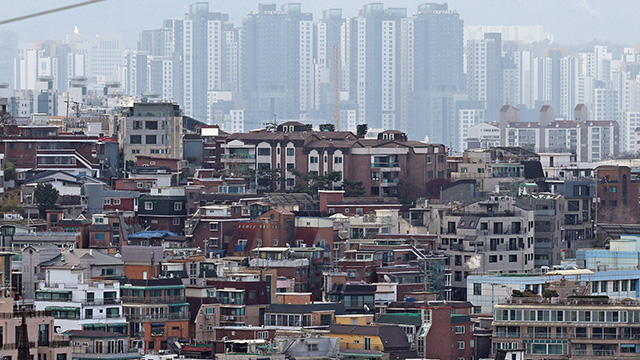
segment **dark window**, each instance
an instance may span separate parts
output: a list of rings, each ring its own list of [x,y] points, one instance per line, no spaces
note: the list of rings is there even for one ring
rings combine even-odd
[[[38,329],[38,346],[48,347],[49,345],[49,324],[39,324]]]
[[[156,121],[146,121],[145,124],[145,128],[149,130],[154,130],[158,129],[158,122]]]
[[[263,156],[267,156],[271,155],[270,148],[258,148],[258,155]]]
[[[130,138],[130,144],[142,144],[142,136],[140,135],[131,135]]]
[[[509,255],[509,262],[517,262],[517,254],[513,254],[515,255]]]
[[[157,139],[156,135],[146,135],[145,142],[147,144],[157,144]]]

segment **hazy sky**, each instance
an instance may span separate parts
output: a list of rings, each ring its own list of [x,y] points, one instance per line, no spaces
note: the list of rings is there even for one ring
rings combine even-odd
[[[640,33],[637,19],[640,3],[635,0],[451,0],[448,7],[459,12],[466,25],[543,25],[546,32],[554,33],[556,41],[565,44],[584,43],[595,39],[630,45],[640,42]],[[0,25],[0,30],[12,30],[18,32],[22,43],[42,39],[62,39],[77,26],[81,33],[122,34],[126,47],[134,47],[140,30],[159,28],[163,19],[182,17],[193,0],[108,0],[104,2],[6,25]],[[0,16],[2,20],[65,5],[76,3],[83,0],[4,0],[5,6]],[[355,16],[362,5],[373,1],[347,0],[299,0],[304,11],[314,13],[314,19],[320,18],[322,10],[333,7],[342,8],[344,17]],[[259,1],[251,0],[222,0],[210,2],[210,10],[228,13],[232,22],[239,26],[246,13],[255,10]],[[388,7],[405,7],[412,15],[418,5],[427,1],[389,0],[383,3]],[[261,1],[268,4],[273,1]],[[286,2],[277,2],[278,6]]]

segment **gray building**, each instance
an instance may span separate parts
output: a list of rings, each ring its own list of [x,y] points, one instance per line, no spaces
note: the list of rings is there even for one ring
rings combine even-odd
[[[260,127],[261,121],[269,121],[276,117],[280,119],[299,119],[301,107],[303,110],[312,99],[313,62],[312,13],[302,13],[300,3],[284,4],[279,12],[274,4],[260,4],[257,11],[249,13],[243,21],[240,50],[241,71],[242,75],[241,89],[244,98],[253,111],[246,121],[250,122],[250,128]]]
[[[516,204],[515,199],[506,196],[492,195],[486,199],[464,206],[454,208],[442,220],[438,247],[448,255],[452,272],[452,300],[465,300],[466,294],[466,279],[468,275],[475,273],[509,273],[530,270],[534,268],[534,211],[526,207]]]
[[[403,125],[412,130],[416,139],[423,139],[426,134],[430,137],[430,141],[451,144],[455,139],[454,127],[456,116],[453,95],[464,92],[465,80],[463,70],[463,22],[457,12],[453,10],[449,10],[447,4],[439,4],[429,3],[420,5],[417,13],[413,18],[413,41],[409,40],[414,49],[413,76],[408,86],[413,89],[410,116]]]
[[[560,265],[565,258],[571,258],[575,257],[575,249],[568,248],[568,244],[563,237],[563,227],[567,206],[567,201],[561,194],[539,193],[520,197],[516,200],[519,205],[526,206],[534,210],[535,219],[534,228],[535,246],[534,263],[536,267]]]

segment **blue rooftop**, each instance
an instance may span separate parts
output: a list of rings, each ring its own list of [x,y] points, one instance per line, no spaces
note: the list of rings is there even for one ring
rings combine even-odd
[[[164,238],[170,236],[177,236],[176,234],[170,231],[143,231],[133,234],[129,235],[128,238],[133,239],[143,239],[160,238]]]

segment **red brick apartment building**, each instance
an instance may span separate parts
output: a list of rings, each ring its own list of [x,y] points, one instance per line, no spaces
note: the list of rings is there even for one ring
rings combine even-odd
[[[379,134],[377,139],[362,139],[350,132],[330,131],[310,131],[307,125],[297,122],[285,122],[274,129],[232,134],[225,138],[225,143],[221,145],[224,152],[221,156],[221,162],[226,172],[230,174],[252,173],[256,170],[272,171],[276,173],[269,185],[262,185],[261,191],[290,190],[302,179],[295,177],[292,168],[304,173],[326,174],[334,171],[342,173],[342,178],[333,185],[340,190],[343,180],[362,182],[368,196],[397,196],[399,185],[404,189],[418,196],[424,195],[426,183],[433,179],[447,177],[447,148],[441,144],[429,144],[417,141],[409,141],[406,134],[398,131],[385,131]]]

